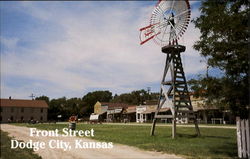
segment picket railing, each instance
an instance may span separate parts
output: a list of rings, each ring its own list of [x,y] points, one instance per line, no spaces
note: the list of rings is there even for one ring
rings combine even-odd
[[[250,158],[250,127],[249,119],[240,119],[240,117],[236,117],[237,133],[237,137],[238,153],[238,157],[241,158]]]

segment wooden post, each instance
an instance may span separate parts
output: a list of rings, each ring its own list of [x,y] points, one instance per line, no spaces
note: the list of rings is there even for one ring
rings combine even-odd
[[[197,136],[201,136],[200,131],[198,126],[198,122],[196,118],[194,121],[194,122],[197,135]]]
[[[246,138],[245,123],[245,119],[243,119],[239,122],[241,122],[240,127],[241,125],[241,134],[242,148],[242,157],[245,158],[246,158]]]
[[[249,159],[250,157],[250,127],[248,126],[250,126],[249,122],[250,124],[250,119],[246,119],[248,120],[245,120],[246,134],[247,148],[247,155]]]
[[[173,117],[172,122],[172,138],[174,139],[176,136],[176,119],[177,118]]]
[[[236,117],[236,121],[237,131],[237,139],[238,153],[238,157],[241,158],[242,158],[242,152],[241,149],[242,151],[241,147],[242,149],[241,136],[241,128],[240,130],[241,126],[240,117]]]

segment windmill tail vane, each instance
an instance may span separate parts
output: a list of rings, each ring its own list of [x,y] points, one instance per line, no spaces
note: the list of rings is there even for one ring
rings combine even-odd
[[[148,41],[152,39],[156,36],[160,34],[160,32],[157,32],[157,34],[154,30],[154,27],[160,24],[158,23],[154,23],[156,24],[151,24],[147,26],[140,29],[140,45],[142,45]]]

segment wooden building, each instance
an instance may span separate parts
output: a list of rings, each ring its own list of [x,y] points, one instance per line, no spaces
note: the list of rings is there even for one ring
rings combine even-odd
[[[135,122],[136,120],[136,107],[138,106],[133,105],[129,105],[123,112],[123,116],[124,122]]]
[[[235,122],[235,115],[234,117],[230,110],[221,110],[218,108],[212,105],[207,105],[205,101],[207,99],[199,97],[198,98],[194,97],[192,93],[191,94],[190,96],[193,108],[197,115],[197,118],[199,123],[210,124],[234,124]]]
[[[124,121],[123,116],[123,111],[128,108],[128,105],[123,103],[102,103],[107,106],[108,106],[107,115],[107,122],[122,122]]]
[[[94,106],[94,113],[91,115],[99,115],[98,118],[100,121],[113,122],[135,122],[135,118],[136,110],[135,111],[136,106],[122,103],[115,103],[101,102],[97,101],[97,102]]]
[[[0,99],[1,107],[1,114],[0,119],[1,123],[14,122],[27,122],[32,121],[45,122],[47,121],[48,107],[47,103],[43,100],[31,100],[15,99],[11,99],[11,97],[8,99]]]
[[[105,121],[107,117],[107,112],[108,106],[106,105],[102,105],[102,103],[98,101],[97,101],[95,105],[94,106],[94,113],[92,113],[90,117],[90,121],[94,121],[95,120],[101,122]]]

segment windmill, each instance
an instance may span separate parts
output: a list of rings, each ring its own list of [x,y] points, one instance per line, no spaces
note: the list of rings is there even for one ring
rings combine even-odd
[[[178,44],[178,40],[184,33],[188,25],[190,20],[191,10],[188,0],[160,0],[156,5],[153,11],[151,16],[149,25],[140,29],[140,44],[142,45],[148,41],[152,39],[155,43],[161,46],[161,51],[166,54],[166,60],[160,90],[160,96],[159,96],[157,109],[155,113],[151,129],[151,136],[154,135],[155,127],[157,119],[172,119],[172,138],[176,138],[176,121],[184,118],[189,121],[193,121],[198,136],[200,136],[200,133],[197,121],[193,109],[189,94],[186,80],[182,64],[181,57],[181,53],[185,51],[186,47]],[[160,109],[165,107],[171,109],[171,115],[160,115]]]

